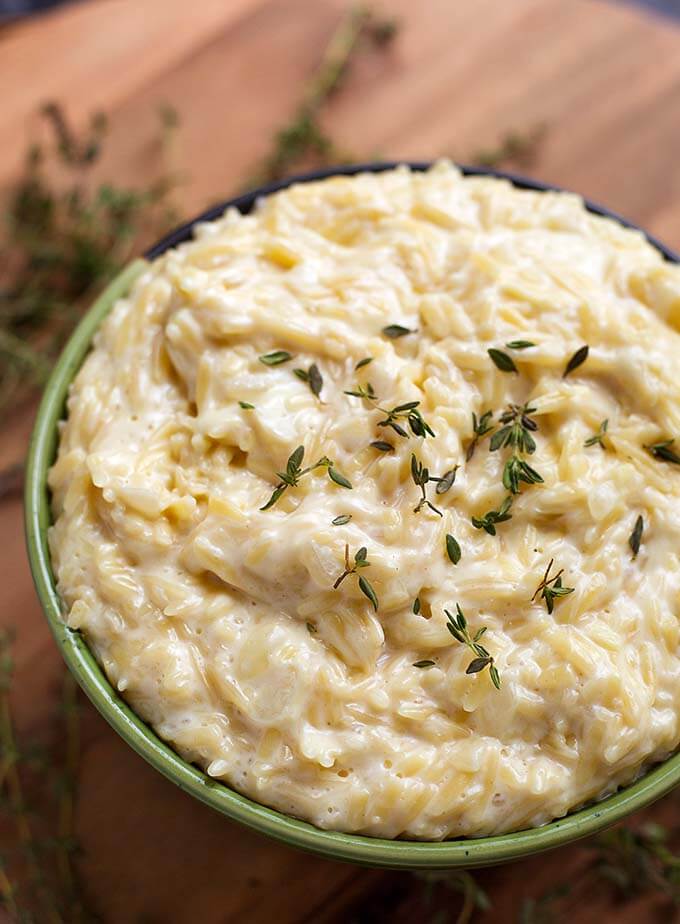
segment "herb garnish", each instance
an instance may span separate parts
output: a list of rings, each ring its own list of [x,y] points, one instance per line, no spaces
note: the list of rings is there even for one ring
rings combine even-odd
[[[522,350],[534,347],[537,345],[532,342],[524,340],[515,340],[505,344],[508,349],[517,350]]]
[[[537,471],[518,455],[518,453],[533,454],[537,446],[531,434],[538,429],[538,424],[529,416],[537,410],[527,404],[522,406],[511,404],[500,417],[501,428],[495,432],[491,438],[489,448],[492,452],[509,446],[515,451],[505,464],[502,477],[504,487],[513,494],[519,494],[520,483],[532,484],[543,483],[543,478]]]
[[[466,669],[466,674],[478,673],[488,667],[491,681],[496,689],[500,689],[501,683],[498,671],[494,663],[494,659],[478,641],[486,631],[486,627],[481,627],[471,638],[465,616],[457,602],[455,618],[448,610],[444,611],[447,617],[447,628],[456,640],[467,646],[475,656]]]
[[[446,538],[446,548],[448,557],[453,564],[457,564],[461,558],[461,550],[459,544],[453,535],[447,533]]]
[[[673,438],[643,447],[654,457],[674,464],[680,465],[680,456],[671,448],[675,442]]]
[[[378,398],[371,383],[367,381],[366,385],[357,384],[356,389],[352,390],[345,390],[344,394],[370,401],[377,401]]]
[[[344,525],[349,522],[352,518],[352,514],[342,514],[337,516],[331,521],[333,526],[339,526]]]
[[[540,599],[544,599],[546,604],[547,612],[552,615],[556,598],[571,594],[574,590],[574,588],[563,586],[561,576],[565,569],[561,569],[552,579],[549,575],[555,559],[551,559],[549,563],[543,578],[532,596],[532,603],[540,592]]]
[[[568,375],[577,368],[584,363],[588,356],[589,350],[589,345],[584,345],[576,351],[567,364],[563,374],[563,378]]]
[[[423,506],[427,506],[440,517],[443,516],[442,512],[431,503],[427,498],[426,489],[427,484],[435,479],[430,477],[428,468],[424,467],[421,461],[418,460],[414,453],[411,456],[411,476],[416,486],[420,487],[422,494],[421,498],[414,510],[415,514],[419,512]]]
[[[358,570],[370,566],[370,562],[367,559],[367,551],[366,547],[361,547],[356,553],[354,557],[354,564],[352,565],[349,558],[349,545],[345,544],[345,569],[333,584],[333,588],[337,589],[342,582],[347,576],[357,573]],[[358,585],[363,594],[369,599],[375,611],[377,611],[379,606],[378,599],[372,586],[368,580],[363,576],[359,576]]]
[[[633,561],[637,558],[639,551],[644,528],[644,522],[643,518],[640,514],[636,520],[634,528],[628,540],[632,553]]]
[[[512,357],[500,350],[493,348],[487,350],[488,354],[497,368],[501,371],[518,373],[518,370]]]
[[[414,662],[412,666],[418,668],[423,669],[427,669],[435,666],[435,662],[429,659],[425,659],[415,662]]]
[[[374,448],[381,452],[394,452],[394,445],[386,441],[376,440],[377,441],[372,441],[369,445]]]
[[[348,479],[334,468],[332,460],[325,456],[312,465],[304,469],[301,468],[305,451],[303,446],[298,446],[287,460],[286,472],[276,472],[281,481],[274,490],[266,504],[259,508],[262,511],[270,509],[288,488],[297,486],[301,477],[318,468],[326,468],[330,480],[343,487],[351,490],[352,486]]]
[[[416,615],[420,614],[421,608],[421,602],[419,597],[416,597],[413,604],[412,608],[412,612]]]
[[[366,400],[374,404],[375,408],[385,414],[385,418],[376,424],[380,427],[388,427],[404,438],[408,438],[409,434],[403,426],[396,421],[403,419],[407,421],[413,435],[421,437],[435,436],[434,432],[418,409],[420,401],[412,401],[401,404],[389,409],[381,407],[377,404],[378,398],[371,383],[367,381],[366,385],[357,384],[355,389],[345,390],[344,394]]]
[[[492,510],[488,512],[481,517],[472,517],[471,520],[473,526],[478,529],[483,529],[490,535],[496,535],[496,524],[510,520],[512,515],[508,512],[511,508],[513,500],[512,496],[508,495],[503,501],[497,510]]]
[[[308,370],[297,368],[293,370],[294,374],[309,385],[311,391],[315,397],[319,398],[323,387],[323,378],[319,369],[316,363],[312,363]]]
[[[604,438],[608,429],[608,419],[604,419],[600,424],[597,432],[584,441],[584,447],[590,447],[597,444],[603,449],[606,449]]]
[[[436,492],[439,495],[446,493],[453,485],[455,481],[456,475],[459,465],[455,465],[453,469],[448,470],[444,475],[439,478],[431,478],[432,481],[437,481]]]
[[[306,623],[306,627],[311,636],[312,635],[317,634],[317,627],[312,623],[308,621]]]
[[[404,437],[408,437],[407,432],[396,421],[399,419],[406,419],[412,432],[415,436],[424,437],[428,435],[434,437],[435,434],[418,409],[419,401],[412,401],[397,406],[389,410],[378,408],[387,415],[385,419],[378,422],[378,426],[391,428],[400,435]]]
[[[254,405],[248,402],[241,400],[239,400],[239,406],[243,409],[255,409]]]
[[[398,339],[404,336],[414,333],[416,331],[398,324],[393,324],[382,328],[382,334],[391,339]]]
[[[355,372],[362,368],[373,362],[374,357],[365,357],[358,361],[355,366]]]
[[[260,362],[268,366],[275,366],[289,361],[293,358],[291,354],[283,350],[277,350],[266,354],[260,355],[258,358]]]
[[[493,429],[493,426],[489,423],[493,417],[493,411],[489,410],[482,414],[479,420],[474,412],[472,414],[472,419],[474,436],[468,447],[466,454],[466,461],[470,461],[474,453],[479,440]]]

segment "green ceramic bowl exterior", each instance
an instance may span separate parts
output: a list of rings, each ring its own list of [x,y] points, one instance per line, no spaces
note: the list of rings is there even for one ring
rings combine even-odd
[[[75,330],[52,373],[38,411],[27,460],[25,498],[25,524],[28,555],[36,589],[54,637],[71,672],[101,714],[138,754],[183,790],[232,819],[288,845],[336,859],[369,866],[414,869],[470,868],[510,861],[553,848],[596,833],[663,796],[680,782],[680,754],[675,754],[629,786],[607,798],[542,827],[503,835],[435,842],[391,840],[326,831],[263,806],[235,792],[185,761],[128,707],[111,686],[80,633],[67,628],[61,619],[61,607],[50,563],[47,534],[51,519],[46,475],[55,456],[58,439],[58,423],[63,418],[68,388],[88,351],[96,329],[117,299],[127,293],[147,264],[141,258],[128,266],[106,289]]]

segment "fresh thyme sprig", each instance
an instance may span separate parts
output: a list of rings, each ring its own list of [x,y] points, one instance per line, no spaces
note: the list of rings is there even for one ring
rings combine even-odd
[[[371,566],[367,558],[367,547],[362,547],[354,554],[354,563],[351,565],[349,554],[349,545],[345,543],[345,566],[344,570],[336,580],[333,585],[333,589],[337,589],[345,578],[353,574],[357,574],[358,570]],[[363,575],[359,575],[358,580],[358,586],[362,593],[368,598],[377,613],[379,602],[376,594],[371,584]]]
[[[466,674],[474,674],[488,668],[491,681],[496,689],[500,689],[501,684],[499,673],[494,663],[494,659],[479,641],[486,631],[486,626],[479,628],[474,636],[470,635],[466,619],[459,604],[456,602],[456,616],[452,615],[448,610],[444,609],[447,619],[447,629],[455,639],[469,648],[475,656],[466,669]]]
[[[584,441],[584,447],[590,447],[598,444],[603,450],[606,449],[604,439],[608,429],[608,419],[604,419],[600,424],[597,432]]]
[[[476,413],[472,412],[472,420],[474,436],[469,445],[466,454],[466,461],[470,461],[473,456],[479,440],[493,430],[493,426],[490,422],[493,417],[493,411],[490,410],[483,413],[478,420]]]
[[[521,454],[533,454],[537,446],[531,434],[538,429],[538,425],[531,416],[537,409],[527,404],[520,406],[512,403],[500,417],[501,428],[495,432],[491,438],[489,448],[492,452],[507,447],[513,448],[513,454],[505,463],[502,478],[504,487],[513,494],[519,494],[521,482],[530,485],[543,483],[543,477],[519,455]]]
[[[281,480],[274,490],[268,501],[258,509],[265,511],[273,507],[285,491],[290,487],[296,487],[302,477],[316,469],[325,468],[331,481],[347,489],[352,489],[352,485],[347,478],[334,468],[334,464],[328,457],[324,456],[312,465],[302,469],[301,467],[305,451],[304,446],[298,446],[288,458],[285,472],[276,473]]]
[[[421,489],[422,496],[415,508],[413,512],[418,513],[424,506],[428,507],[439,516],[443,516],[442,512],[429,501],[426,491],[428,482],[436,480],[430,476],[428,468],[424,466],[422,462],[418,460],[415,454],[411,454],[411,474],[414,484]]]
[[[555,559],[551,559],[541,581],[532,596],[531,601],[535,601],[536,597],[540,594],[539,599],[544,599],[548,613],[552,614],[556,599],[571,594],[575,588],[563,586],[561,576],[564,572],[564,569],[560,569],[558,573],[552,577],[549,576]]]
[[[310,390],[315,397],[320,398],[321,393],[323,386],[323,378],[319,369],[316,363],[312,363],[307,371],[301,368],[295,368],[293,371],[297,377],[309,385]]]
[[[667,439],[656,443],[643,446],[654,458],[668,462],[673,464],[680,465],[680,457],[672,447],[675,441],[674,439]]]
[[[489,535],[496,536],[496,524],[510,520],[512,516],[509,512],[513,502],[512,496],[508,495],[502,502],[498,509],[489,511],[481,517],[472,517],[471,520],[473,526],[478,529],[484,529]]]
[[[419,409],[420,401],[412,401],[401,404],[389,409],[381,407],[377,403],[379,399],[371,383],[367,381],[365,385],[359,384],[353,389],[345,390],[344,394],[365,400],[373,404],[375,409],[386,415],[383,420],[378,421],[377,426],[384,428],[390,428],[405,439],[409,437],[408,431],[399,423],[400,419],[406,421],[413,435],[420,437],[435,436],[434,432],[422,415]]]

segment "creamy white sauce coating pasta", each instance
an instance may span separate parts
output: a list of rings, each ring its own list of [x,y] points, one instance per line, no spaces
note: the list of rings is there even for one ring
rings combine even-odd
[[[57,459],[50,474],[55,522],[50,534],[52,557],[69,626],[81,629],[118,691],[185,757],[254,799],[328,829],[426,839],[507,831],[540,825],[625,783],[676,747],[680,739],[680,467],[651,457],[644,445],[680,434],[680,275],[637,233],[588,213],[575,195],[521,191],[493,178],[465,178],[444,162],[423,174],[405,170],[301,184],[269,197],[245,218],[234,211],[196,229],[195,239],[154,261],[104,323],[71,391]],[[524,487],[494,537],[470,523],[503,500],[502,470],[508,451],[490,452],[487,436],[466,464],[473,415],[529,400],[537,408],[536,452],[530,459],[545,483]],[[384,408],[415,400],[437,437],[405,438],[376,425],[383,415],[367,402],[343,394],[370,381]],[[501,690],[493,689],[488,670],[467,676],[471,653],[446,630],[444,609],[460,604],[473,631],[486,625],[485,643],[500,672]],[[310,473],[262,513],[290,453],[301,443],[308,463],[328,455],[354,488],[332,484],[323,469]],[[409,476],[412,451],[437,475],[460,464],[452,490],[433,498],[444,514],[413,510],[421,493]],[[380,600],[376,613],[352,574],[334,591],[347,543],[352,554],[365,545],[371,566],[363,570]],[[558,600],[552,615],[532,595],[552,557],[575,592]],[[519,374],[499,372],[486,352],[517,338],[537,345],[513,354]],[[292,371],[316,362],[324,378],[320,401]],[[583,344],[591,346],[587,361],[564,379],[565,362]],[[640,553],[634,561],[627,541],[640,514],[645,521]],[[291,352],[293,361],[266,367],[257,357],[274,349]],[[463,554],[457,566],[446,555],[445,534],[455,535]],[[607,418],[606,448],[583,445]],[[380,331],[397,323],[417,332],[391,341]],[[389,437],[396,451],[382,454],[368,443]],[[436,662],[429,670],[412,666],[424,658]]]

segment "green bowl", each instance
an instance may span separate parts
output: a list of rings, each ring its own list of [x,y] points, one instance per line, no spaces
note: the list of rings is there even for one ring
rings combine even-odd
[[[117,299],[126,294],[148,263],[139,258],[116,277],[81,321],[63,351],[46,386],[33,431],[27,461],[25,496],[25,526],[29,561],[37,593],[51,629],[67,665],[96,708],[130,746],[160,772],[186,792],[230,818],[286,844],[335,859],[371,866],[417,869],[484,866],[514,860],[563,845],[598,832],[663,796],[680,781],[680,754],[675,754],[617,793],[541,827],[503,835],[435,842],[391,840],[326,831],[261,805],[214,780],[183,759],[129,708],[112,687],[81,634],[66,627],[61,618],[61,606],[51,567],[46,533],[51,521],[47,473],[56,453],[59,421],[63,418],[68,389],[87,353],[96,329]],[[247,212],[257,199],[289,184],[335,175],[389,169],[395,164],[370,164],[329,170],[292,178],[220,205],[178,229],[146,254],[150,259],[189,237],[193,223],[218,217],[228,204]],[[464,168],[467,173],[500,175],[520,187],[541,190],[550,188],[523,178],[498,172]],[[586,202],[590,210],[633,226],[599,207]],[[678,262],[678,258],[658,242],[652,241],[670,261]],[[423,169],[430,165],[417,162],[412,169]]]

